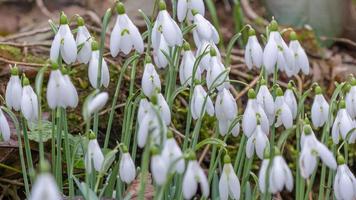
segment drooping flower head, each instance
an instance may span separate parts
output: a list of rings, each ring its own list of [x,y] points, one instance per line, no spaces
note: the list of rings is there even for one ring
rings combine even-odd
[[[214,115],[214,106],[212,102],[212,101],[207,93],[201,85],[196,85],[193,92],[192,102],[190,107],[193,119],[197,119],[203,116],[204,116],[206,110],[210,116],[212,116]]]
[[[84,19],[83,18],[79,16],[77,19],[77,23],[78,27],[76,38],[76,44],[79,49],[78,50],[77,60],[81,63],[86,64],[89,62],[91,55],[91,46],[92,38],[89,31],[88,30],[85,25]]]
[[[193,53],[190,48],[190,46],[188,42],[184,42],[183,47],[183,51],[184,49],[183,55],[180,66],[179,67],[179,76],[181,85],[187,85],[191,86],[192,80],[191,80],[193,76],[194,70],[194,65],[196,61],[196,59]],[[202,74],[199,64],[196,68],[194,76],[194,82],[195,80],[200,81],[201,79],[201,72]]]
[[[204,16],[205,10],[205,8],[203,0],[178,0],[177,5],[177,17],[179,22],[183,22],[186,18],[191,21],[193,20],[192,10],[194,9],[200,14],[203,16]]]
[[[275,126],[278,127],[283,124],[283,126],[287,129],[292,127],[293,125],[293,116],[292,112],[289,107],[286,103],[284,98],[282,89],[279,86],[276,91],[275,110],[275,114],[277,118],[276,121]]]
[[[172,131],[168,131],[167,134],[167,139],[164,143],[162,151],[162,156],[165,161],[171,168],[173,172],[176,172],[181,174],[184,172],[185,166],[185,162],[183,158],[182,159],[183,154],[181,149],[175,139],[174,139]],[[177,162],[177,159],[181,159],[179,160]]]
[[[232,199],[239,200],[240,198],[240,183],[237,176],[231,163],[231,159],[227,153],[224,157],[224,163],[219,182],[219,189],[220,199],[223,200],[228,200],[229,196]]]
[[[93,166],[95,170],[99,172],[102,168],[102,167],[104,160],[104,156],[101,149],[99,144],[94,133],[91,131],[89,134],[89,141],[87,151],[84,158],[85,162],[85,167],[87,172],[90,173],[92,172],[92,168]]]
[[[269,90],[267,86],[267,81],[262,78],[260,81],[260,87],[256,97],[258,103],[261,105],[267,116],[269,121],[269,124],[272,125],[274,121],[275,115],[275,105],[273,97]]]
[[[348,138],[348,134],[352,134],[350,133],[349,133],[354,127],[354,123],[346,109],[346,104],[344,100],[341,100],[339,104],[339,109],[336,117],[332,127],[332,138],[334,143],[337,144],[338,144],[339,140],[340,137],[345,140]]]
[[[126,146],[123,146],[122,151],[123,154],[122,155],[119,165],[119,173],[120,179],[124,182],[128,184],[132,182],[135,179],[136,175],[136,170],[135,165],[130,155]]]
[[[0,110],[0,141],[2,140],[6,142],[10,140],[10,138],[11,134],[9,125],[7,119],[2,111],[1,107]]]
[[[210,56],[211,56],[208,69],[207,70],[206,80],[208,88],[209,89],[215,88],[220,91],[224,88],[229,90],[230,85],[228,81],[229,79],[228,74],[228,70],[226,70],[220,59],[217,56],[216,50],[214,48],[210,48]]]
[[[31,87],[29,79],[24,75],[23,76],[23,85],[21,103],[21,111],[26,120],[30,122],[34,122],[38,120],[38,100],[37,96]]]
[[[309,61],[307,56],[304,50],[300,44],[297,38],[297,35],[293,30],[290,35],[291,42],[290,40],[289,47],[292,52],[293,52],[295,64],[294,67],[294,74],[297,74],[299,71],[300,70],[306,75],[308,75],[310,70],[309,69]]]
[[[356,179],[354,175],[349,168],[345,162],[345,160],[343,156],[339,154],[337,159],[338,165],[333,185],[334,193],[337,200],[351,200],[356,198]]]
[[[224,88],[223,90],[219,92],[215,102],[215,113],[217,120],[218,118],[219,126],[219,131],[222,136],[224,136],[229,130],[229,128],[231,128],[232,135],[236,137],[238,135],[239,131],[239,122],[234,125],[232,124],[233,120],[237,117],[238,110],[236,102],[229,90],[228,90]],[[233,125],[234,127],[229,127]]]
[[[161,88],[161,82],[158,74],[156,70],[155,71],[155,66],[151,63],[151,59],[148,57],[147,56],[146,63],[146,64],[144,68],[144,72],[142,76],[141,86],[142,88],[143,93],[149,98],[150,98],[158,92],[160,92]]]
[[[156,184],[161,185],[162,185],[166,182],[167,178],[167,174],[168,172],[169,166],[165,159],[159,152],[158,146],[154,145],[151,148],[151,159],[150,166],[152,175],[154,180]]]
[[[354,78],[353,77],[350,84],[348,84],[348,91],[345,98],[346,106],[346,108],[351,118],[355,120],[356,118],[356,79]]]
[[[285,102],[289,107],[292,113],[293,117],[293,119],[295,119],[297,115],[297,101],[293,91],[293,87],[291,81],[289,84],[288,82],[288,87],[284,94],[284,100]]]
[[[108,87],[110,80],[110,76],[108,67],[106,62],[104,58],[102,58],[101,75],[100,82],[98,85],[98,76],[100,68],[99,67],[99,59],[100,59],[98,43],[94,40],[93,39],[91,49],[92,47],[92,53],[89,64],[88,73],[89,80],[91,84],[92,87],[97,89],[103,86],[106,88]]]
[[[11,68],[11,76],[6,88],[6,92],[5,97],[6,104],[10,109],[14,109],[15,111],[19,111],[21,108],[22,88],[21,83],[19,76],[19,70],[17,66],[15,66]]]
[[[251,70],[253,66],[256,66],[257,68],[261,68],[262,64],[263,51],[262,48],[257,39],[256,34],[254,29],[250,28],[249,31],[249,35],[247,43],[245,49],[245,54],[244,59],[245,57],[245,62],[249,70],[250,69]]]
[[[196,27],[193,30],[193,36],[196,46],[200,46],[203,41],[207,41],[215,43],[215,44],[219,43],[219,35],[215,27],[196,10],[194,9],[192,10],[193,18],[193,23]]]
[[[144,45],[142,37],[138,29],[133,23],[127,15],[125,9],[124,4],[120,2],[118,2],[116,6],[116,9],[118,14],[115,25],[112,31],[110,38],[110,50],[112,57],[116,57],[121,50],[126,56],[132,49],[134,49],[141,54],[144,50]]]
[[[327,120],[329,116],[329,105],[322,94],[322,91],[320,87],[316,85],[315,90],[315,97],[312,106],[311,113],[311,117],[312,123],[315,128],[323,126],[324,124]]]

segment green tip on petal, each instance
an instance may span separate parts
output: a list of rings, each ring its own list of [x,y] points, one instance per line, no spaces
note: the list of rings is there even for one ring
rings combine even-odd
[[[172,136],[174,136],[172,131],[170,130],[168,130],[167,133],[167,138],[169,139],[174,137]]]
[[[194,151],[192,150],[188,150],[187,157],[188,160],[196,160],[196,155]]]
[[[215,48],[210,48],[210,56],[213,57],[217,55]]]
[[[199,13],[198,10],[194,9],[191,10],[193,16],[194,16]]]
[[[124,153],[128,153],[128,149],[126,145],[124,143],[122,147],[122,152]]]
[[[31,85],[30,84],[30,82],[28,78],[27,78],[25,74],[23,74],[23,86]]]
[[[90,140],[92,140],[96,139],[96,135],[91,129],[88,135],[88,139]]]
[[[320,86],[316,86],[314,92],[315,90],[315,94],[318,94],[316,95],[321,94],[322,94],[322,90]]]
[[[270,157],[270,148],[271,147],[267,146],[264,151],[264,159],[269,159]]]
[[[201,84],[201,81],[197,80],[199,79],[194,79],[194,85],[198,85]]]
[[[59,69],[59,65],[55,62],[52,62],[51,65],[52,70],[56,70]]]
[[[151,102],[153,105],[157,105],[158,101],[157,95],[155,94],[153,95],[152,95],[151,99],[150,97]]]
[[[248,99],[255,99],[256,98],[256,94],[254,90],[254,88],[253,90],[252,88],[248,90]]]
[[[339,105],[340,109],[345,109],[346,108],[346,104],[344,99],[342,99],[341,101],[340,99]]]
[[[85,23],[84,19],[80,16],[78,16],[77,21],[77,25],[80,26],[84,26],[85,24]]]
[[[166,3],[162,0],[159,2],[159,11],[166,10]]]
[[[276,146],[274,146],[274,155],[281,155],[281,153],[278,147]]]
[[[291,90],[293,89],[293,85],[291,80],[288,84],[287,88]]]
[[[226,153],[223,160],[224,161],[224,165],[225,164],[231,163],[231,159],[229,155],[227,154],[229,153]]]
[[[152,60],[150,56],[148,55],[146,55],[145,58],[145,62],[148,63],[152,63]]]
[[[94,51],[99,50],[99,46],[97,42],[93,40],[91,44],[91,48],[93,52]]]
[[[255,30],[252,28],[250,28],[248,32],[248,35],[251,36],[255,36],[256,34]]]
[[[40,172],[44,173],[49,172],[50,172],[50,163],[45,159],[41,161],[40,164]]]
[[[292,31],[290,34],[290,40],[297,40],[297,36],[296,32]]]
[[[338,166],[339,165],[345,164],[345,160],[343,156],[340,154],[338,154],[337,159]]]
[[[184,51],[189,51],[190,49],[190,44],[188,42],[184,42],[183,47]]]
[[[150,149],[151,154],[154,155],[158,155],[159,153],[159,148],[155,145],[153,145]]]
[[[68,24],[68,20],[66,15],[65,15],[63,11],[60,13],[60,23],[61,25]]]
[[[310,125],[310,121],[309,118],[306,117],[304,120],[304,124],[306,124]]]
[[[283,96],[283,91],[279,86],[276,90],[276,95],[279,96]]]
[[[10,69],[10,72],[12,76],[17,76],[19,74],[19,70],[17,66],[16,65]]]
[[[269,28],[271,32],[274,31],[278,31],[278,25],[277,21],[273,19],[270,24],[269,27]]]
[[[260,85],[266,85],[267,83],[265,79],[263,78],[261,78],[260,83]]]
[[[304,131],[305,135],[310,135],[312,133],[312,129],[310,125],[309,124],[305,124],[307,125],[304,125]]]
[[[119,2],[118,2],[116,6],[116,10],[119,15],[125,14],[126,13],[125,8],[123,3]]]

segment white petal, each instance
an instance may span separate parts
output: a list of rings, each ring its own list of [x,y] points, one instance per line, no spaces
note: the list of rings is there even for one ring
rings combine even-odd
[[[61,46],[61,39],[62,39],[60,34],[58,32],[55,36],[53,41],[52,42],[50,52],[50,60],[55,63],[59,62],[58,61],[58,58]]]
[[[178,0],[177,5],[177,17],[179,22],[183,22],[186,17],[188,9],[188,5],[187,0]]]
[[[122,156],[119,166],[119,174],[122,181],[128,184],[132,182],[135,178],[136,174],[136,171],[134,163],[129,153],[124,153]]]
[[[148,135],[150,118],[150,115],[146,114],[140,123],[139,126],[137,137],[138,145],[141,149],[142,148],[145,146]]]
[[[182,193],[183,191],[183,197],[186,199],[190,199],[196,194],[197,188],[198,186],[194,176],[195,172],[193,170],[193,164],[194,164],[191,160],[188,164],[187,169],[183,178],[183,184],[182,182],[183,188]]]
[[[274,68],[276,63],[277,63],[277,58],[278,52],[277,45],[272,36],[273,32],[271,34],[270,32],[270,37],[266,46],[265,47],[263,54],[263,63],[265,67],[267,72],[270,74],[274,72]]]
[[[2,137],[2,139],[6,142],[10,140],[10,138],[11,134],[9,125],[7,120],[1,109],[0,110],[0,133]]]
[[[226,173],[223,172],[225,171],[223,171],[220,178],[219,183],[219,196],[221,200],[228,200],[229,194],[229,190],[228,179]]]
[[[52,175],[48,173],[42,173],[36,178],[35,182],[32,187],[31,192],[31,196],[30,194],[29,200],[61,200],[62,198],[55,181]]]
[[[167,178],[167,173],[168,167],[164,161],[161,157],[160,155],[155,155],[151,157],[151,169],[152,175],[156,184],[160,185],[164,184]]]
[[[333,169],[336,169],[337,166],[336,161],[332,153],[324,144],[320,143],[318,143],[318,145],[314,148],[318,148],[316,150],[318,151],[319,155],[325,165],[326,164],[329,168]]]
[[[251,158],[253,156],[254,152],[254,143],[255,137],[253,134],[252,136],[248,138],[246,145],[246,154],[247,158]]]
[[[102,92],[98,94],[92,99],[88,102],[88,114],[90,115],[96,112],[97,112],[102,109],[105,105],[108,99],[108,93],[106,92]]]
[[[112,57],[116,57],[118,54],[120,50],[121,34],[121,29],[119,23],[119,19],[120,15],[118,15],[115,25],[110,36],[110,50]]]
[[[157,95],[158,103],[159,108],[161,116],[163,120],[167,126],[171,123],[171,115],[169,107],[166,101],[161,93]]]
[[[61,50],[61,55],[64,61],[68,64],[75,62],[77,55],[77,48],[75,40],[73,35],[70,30],[68,25],[65,25],[66,30],[66,34],[63,37],[63,44]],[[65,26],[63,25],[62,25],[60,26]]]
[[[269,159],[264,159],[262,162],[259,173],[258,178],[259,176],[259,187],[261,192],[264,193],[266,192],[266,187],[265,189],[266,183],[266,173],[269,163]]]

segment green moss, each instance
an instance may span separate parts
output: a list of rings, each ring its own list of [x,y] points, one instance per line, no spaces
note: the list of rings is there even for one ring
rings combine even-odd
[[[15,47],[7,45],[0,45],[0,56],[4,57],[8,59],[17,60],[15,61],[21,60],[22,56],[22,53],[20,48]]]

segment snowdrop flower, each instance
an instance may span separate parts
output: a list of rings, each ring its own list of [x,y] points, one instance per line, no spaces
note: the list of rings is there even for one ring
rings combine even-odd
[[[347,139],[347,135],[354,127],[354,123],[350,116],[349,115],[346,109],[345,101],[343,100],[341,100],[339,106],[340,107],[338,111],[337,115],[333,124],[332,131],[332,138],[334,143],[337,144],[338,144],[339,140],[339,136],[341,136],[344,140]]]
[[[140,125],[140,123],[143,119],[145,115],[149,112],[151,112],[152,108],[150,103],[146,98],[142,98],[140,101],[139,105],[137,119],[137,121]]]
[[[165,99],[161,93],[160,93],[158,94],[157,95],[157,105],[160,112],[160,117],[161,115],[162,119],[167,126],[171,123],[171,113],[168,105]]]
[[[301,175],[306,179],[311,175],[317,166],[317,157],[319,156],[325,165],[332,169],[336,170],[336,161],[331,151],[322,143],[318,141],[313,132],[310,126],[311,125],[305,125],[303,129],[303,132],[301,140],[301,153],[299,159],[299,164],[301,171]]]
[[[261,79],[260,84],[261,85],[257,94],[257,102],[261,105],[269,119],[269,124],[272,125],[274,121],[275,113],[275,107],[273,97],[268,88],[264,79]]]
[[[94,133],[92,132],[91,131],[90,135],[87,151],[85,155],[85,167],[88,173],[91,173],[92,171],[92,165],[96,171],[100,171],[102,167],[104,160],[104,156],[99,145]]]
[[[185,166],[185,162],[183,158],[182,159],[183,154],[182,151],[176,141],[173,136],[173,133],[170,131],[168,131],[167,135],[167,139],[164,143],[162,151],[162,156],[166,163],[170,166],[174,164],[175,164],[172,169],[180,174],[184,172]],[[178,159],[179,159],[177,162],[175,161]]]
[[[10,71],[11,71],[11,76],[9,81],[7,85],[5,97],[6,105],[11,109],[15,109],[13,110],[18,111],[21,109],[21,105],[22,89],[21,82],[18,73],[18,69],[15,65]]]
[[[84,20],[83,18],[79,16],[77,19],[78,29],[77,28],[76,44],[79,49],[79,51],[77,56],[77,60],[81,63],[86,64],[89,62],[91,55],[91,45],[92,39],[90,34],[88,30],[85,25]]]
[[[204,70],[208,70],[210,65],[210,62],[211,58],[210,53],[209,53],[212,48],[215,49],[217,59],[221,60],[221,55],[217,47],[213,42],[203,41],[198,47],[196,54],[196,58],[199,58],[197,57],[202,56],[201,60],[199,64],[199,65],[201,72],[201,74]],[[202,55],[205,53],[205,54],[203,57]]]
[[[26,120],[30,122],[33,122],[38,120],[38,100],[37,96],[30,85],[30,83],[27,77],[25,75],[23,78],[23,85],[21,103],[21,111]]]
[[[276,92],[275,109],[275,114],[277,118],[276,121],[275,126],[278,127],[283,124],[283,126],[287,129],[292,127],[293,125],[293,116],[292,112],[289,107],[286,103],[284,99],[282,88],[278,87]]]
[[[199,14],[197,10],[193,9],[192,12],[194,21],[193,22],[194,26],[195,24],[196,26],[193,30],[193,38],[196,45],[196,46],[200,46],[203,40],[204,41],[211,41],[215,43],[215,44],[219,43],[219,35],[217,31],[213,25],[200,14]]]
[[[271,74],[274,73],[275,66],[277,65],[277,68],[282,71],[285,71],[286,73],[289,77],[295,74],[296,74],[295,66],[294,61],[294,57],[292,52],[284,41],[279,32],[278,31],[278,26],[277,21],[273,20],[270,25],[270,33],[269,38],[264,50],[263,55],[263,63],[266,69],[267,73]]]
[[[248,138],[246,145],[246,155],[248,158],[252,158],[252,155],[253,157],[255,149],[257,156],[261,159],[263,159],[264,153],[267,146],[268,149],[269,145],[269,141],[267,137],[268,133],[263,131],[260,124],[258,123],[256,128],[252,135]]]
[[[102,109],[105,105],[108,99],[108,93],[106,92],[102,92],[98,94],[91,99],[89,101],[87,105],[88,114],[85,118],[92,115],[93,113],[97,112]]]
[[[209,185],[208,180],[204,172],[204,171],[199,165],[198,161],[196,160],[195,153],[191,152],[191,155],[189,155],[189,159],[186,171],[185,172],[182,185],[183,185],[183,197],[186,199],[190,199],[196,194],[198,186],[198,182],[200,185],[200,189],[202,193],[202,197],[203,196],[207,198],[209,195]]]
[[[315,89],[315,94],[316,92],[312,106],[311,113],[311,117],[313,126],[316,128],[323,126],[329,116],[329,105],[322,94],[321,88],[318,85]]]
[[[295,64],[295,69],[297,73],[298,73],[300,69],[306,75],[310,74],[309,73],[309,61],[307,56],[304,50],[297,39],[297,36],[295,32],[291,32],[290,37],[291,40],[289,44],[289,47],[292,52],[294,56]]]
[[[156,184],[161,185],[162,185],[166,182],[167,178],[167,174],[169,166],[168,164],[162,155],[159,154],[159,149],[155,146],[154,145],[151,149],[151,153],[152,155],[150,163],[151,172],[154,180]]]
[[[11,134],[9,125],[7,120],[4,114],[1,109],[0,107],[0,138],[2,138],[2,140],[6,142],[10,140],[10,138]]]
[[[274,194],[275,194],[282,191],[284,187],[290,192],[293,190],[293,178],[292,173],[286,162],[282,156],[281,156],[279,151],[276,147],[276,154],[272,161],[269,178],[268,183],[269,181],[269,186],[268,191]],[[266,185],[266,175],[268,167],[270,160],[269,155],[266,155],[265,158],[262,163],[259,174],[259,186],[262,193],[266,193],[265,183]]]
[[[257,68],[261,68],[262,64],[263,51],[262,48],[259,43],[256,36],[255,31],[254,29],[250,28],[249,31],[249,37],[245,48],[245,52],[244,59],[245,57],[245,62],[249,70],[250,69],[251,70],[253,66],[256,66]]]
[[[69,86],[65,80],[64,81],[64,77],[61,72],[56,63],[52,63],[52,68],[48,82],[46,95],[48,104],[51,109],[54,109],[60,107],[66,108],[66,99],[69,98],[69,94],[67,94],[69,90]]]
[[[228,200],[229,197],[236,200],[240,199],[240,183],[237,176],[231,163],[231,159],[228,155],[224,155],[224,163],[223,168],[219,182],[219,189],[220,199],[223,200]]]
[[[285,91],[284,96],[284,101],[289,107],[292,113],[293,117],[293,119],[295,119],[297,115],[297,105],[298,107],[297,103],[296,98],[292,89],[292,86],[290,82],[288,85],[288,89]]]
[[[334,193],[337,200],[352,200],[356,198],[356,179],[354,175],[346,164],[344,159],[340,154],[338,157],[338,162],[339,166],[337,168],[336,175],[334,181],[333,187],[334,189]]]
[[[101,81],[99,85],[97,82],[99,70],[99,52],[98,45],[96,41],[92,41],[92,52],[91,59],[90,59],[88,72],[89,80],[93,88],[99,88],[103,85],[106,89],[108,87],[110,80],[109,70],[106,62],[104,58],[102,58],[101,75]]]
[[[74,63],[77,57],[77,49],[76,42],[75,42],[73,34],[71,32],[66,15],[62,12],[61,11],[60,20],[60,25],[57,33],[55,36],[51,46],[50,53],[50,58],[53,63],[58,63],[58,58],[60,54],[66,64],[69,64]]]
[[[237,113],[238,111],[236,102],[229,90],[228,90],[224,88],[223,90],[218,93],[215,104],[215,113],[217,120],[218,118],[219,126],[219,131],[222,136],[226,134],[229,129],[233,120],[237,117]],[[239,130],[239,126],[235,125],[232,130],[234,136],[236,135],[237,137]]]
[[[138,29],[129,18],[126,13],[124,5],[120,2],[118,2],[116,7],[118,15],[116,21],[115,25],[112,31],[110,38],[110,50],[112,57],[116,57],[121,50],[126,56],[132,49],[134,49],[141,54],[143,53],[144,49],[144,45],[142,37]]]
[[[177,17],[179,22],[183,22],[186,17],[191,21],[193,20],[192,10],[194,9],[203,16],[204,16],[205,10],[205,8],[203,0],[178,0],[177,5]]]
[[[183,55],[180,66],[179,67],[179,76],[181,85],[187,85],[191,86],[192,81],[191,79],[193,75],[194,71],[194,65],[196,61],[196,59],[192,51],[191,51],[189,43],[185,42],[183,45],[183,49],[184,49]],[[199,64],[196,68],[194,80],[196,80],[200,81],[201,79],[201,70],[199,66]]]
[[[67,89],[67,98],[65,98],[65,102],[66,106],[73,108],[77,107],[79,99],[78,98],[78,94],[76,89],[72,82],[68,73],[68,70],[66,68],[62,68],[63,76],[64,81]]]
[[[120,179],[124,182],[128,184],[132,182],[135,179],[136,175],[136,170],[135,165],[130,155],[126,146],[123,147],[123,152],[119,165],[119,173]]]
[[[154,49],[158,49],[161,40],[162,35],[163,36],[169,47],[173,47],[177,45],[180,46],[182,45],[183,39],[182,33],[179,27],[176,22],[172,19],[170,15],[166,9],[166,5],[164,1],[161,0],[159,3],[159,12],[158,14],[152,30],[152,34],[151,41]]]
[[[248,92],[248,100],[246,108],[243,115],[242,123],[242,127],[244,134],[248,137],[250,137],[254,132],[257,126],[257,123],[259,119],[260,121],[261,126],[262,130],[266,133],[269,133],[269,122],[267,117],[263,109],[256,99],[256,94],[254,90],[250,89]]]
[[[217,56],[216,52],[214,48],[210,48],[210,56],[211,56],[210,60],[209,67],[207,70],[206,82],[207,82],[208,89],[216,88],[220,91],[224,88],[228,89],[230,85],[228,81],[228,72],[225,68],[220,59],[217,58]]]
[[[346,104],[346,108],[351,118],[355,119],[356,117],[356,79],[353,79],[349,90],[346,95],[345,100]]]
[[[158,74],[154,66],[150,61],[150,59],[149,59],[146,64],[144,68],[144,72],[142,78],[141,84],[142,90],[145,95],[150,98],[155,94],[161,90],[161,82]]]
[[[193,94],[191,106],[191,110],[193,119],[197,119],[204,116],[205,112],[205,110],[207,111],[208,115],[213,116],[214,114],[214,107],[212,101],[204,89],[201,85],[196,85],[194,89]],[[205,102],[205,98],[207,98],[206,102]]]
[[[29,199],[30,200],[59,200],[63,199],[58,188],[55,180],[51,174],[47,172],[43,173],[41,173],[36,179],[33,186],[32,185],[31,193]]]
[[[168,64],[168,60],[165,54],[163,53],[169,54],[169,47],[164,36],[162,34],[158,37],[158,41],[157,46],[153,46],[153,55],[154,61],[158,68],[163,69],[161,68],[166,68]]]

